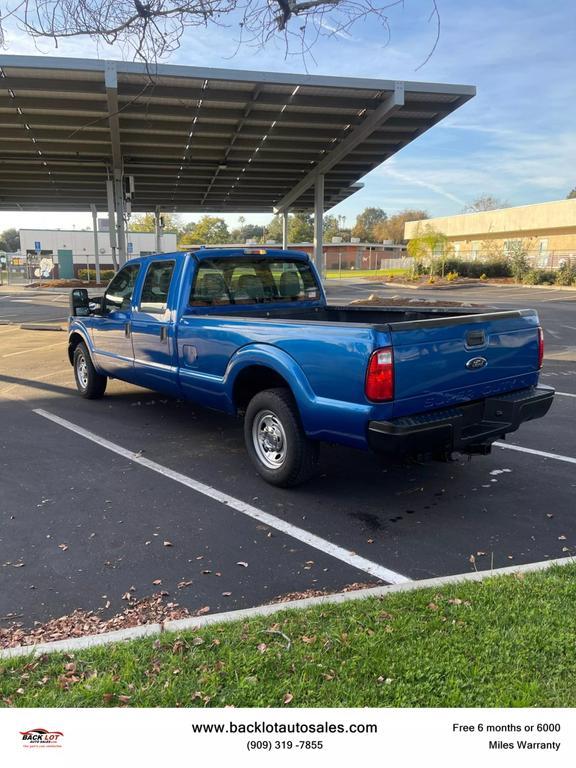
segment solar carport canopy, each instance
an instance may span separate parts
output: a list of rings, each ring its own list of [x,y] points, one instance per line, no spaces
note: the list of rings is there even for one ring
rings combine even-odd
[[[330,208],[360,188],[359,179],[473,96],[476,90],[471,86],[285,74],[95,60],[0,55],[0,210],[88,210],[91,204],[107,209],[106,179],[117,173],[134,176],[133,211],[263,212],[314,209],[314,183],[320,174],[324,177],[324,209]]]

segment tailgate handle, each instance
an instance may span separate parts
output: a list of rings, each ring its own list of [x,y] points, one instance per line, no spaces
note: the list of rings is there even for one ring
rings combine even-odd
[[[468,332],[466,336],[466,343],[468,347],[481,346],[485,344],[485,332],[482,330],[474,330]]]

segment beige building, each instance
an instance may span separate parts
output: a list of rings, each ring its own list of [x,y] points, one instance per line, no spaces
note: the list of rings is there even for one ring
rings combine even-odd
[[[464,259],[478,259],[501,255],[506,256],[519,242],[533,260],[535,267],[555,267],[568,258],[576,258],[576,198],[550,202],[435,218],[424,221],[407,222],[405,226],[405,239],[414,239],[428,227],[446,236],[455,256]]]

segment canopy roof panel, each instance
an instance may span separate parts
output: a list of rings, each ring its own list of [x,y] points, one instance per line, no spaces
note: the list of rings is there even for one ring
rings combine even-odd
[[[106,209],[106,179],[117,170],[135,178],[134,211],[166,210],[184,212],[270,212],[274,210],[311,210],[314,206],[314,174],[325,173],[325,210],[362,188],[358,180],[473,96],[473,86],[284,74],[94,60],[0,55],[0,209],[85,211],[93,204]]]

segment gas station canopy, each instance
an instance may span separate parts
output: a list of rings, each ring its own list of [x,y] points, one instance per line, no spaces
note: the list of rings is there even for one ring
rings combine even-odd
[[[329,209],[362,187],[358,180],[473,96],[474,86],[301,75],[80,59],[0,55],[0,210],[88,211],[91,205],[105,211],[108,205],[106,180],[133,177],[132,211],[223,212],[283,212],[290,210]]]

